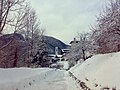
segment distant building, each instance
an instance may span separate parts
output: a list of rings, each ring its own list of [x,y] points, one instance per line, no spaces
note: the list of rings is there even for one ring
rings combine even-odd
[[[68,53],[70,50],[71,49],[62,49],[62,55]]]
[[[74,40],[69,43],[70,45],[70,47],[67,48],[69,49],[62,49],[62,54],[63,52],[62,56],[63,54],[62,59],[66,61],[68,60],[67,52],[68,53],[69,53],[71,49],[71,45],[72,47],[73,46],[79,43],[80,42],[76,40],[76,38],[74,38]]]
[[[57,57],[58,53],[58,47],[55,47],[55,54]]]
[[[76,40],[76,38],[74,38],[74,40],[69,43],[69,44],[73,45],[77,43],[78,43],[80,42]]]
[[[49,54],[48,56],[50,59],[52,63],[54,63],[58,61],[68,60],[67,59],[66,54],[70,52],[70,48],[71,46],[77,44],[75,43],[79,43],[80,42],[76,40],[76,38],[74,38],[74,40],[69,43],[72,45],[67,47],[69,48],[65,49],[61,49],[61,54],[58,53],[59,49],[58,51],[58,47],[55,47],[55,54]]]
[[[61,60],[62,56],[63,55],[59,55],[58,52],[58,47],[55,47],[55,54],[50,54],[47,56],[51,59],[51,63],[54,63]]]

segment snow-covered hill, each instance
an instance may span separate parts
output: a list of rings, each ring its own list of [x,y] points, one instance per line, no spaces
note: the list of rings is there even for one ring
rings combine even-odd
[[[69,46],[67,45],[63,42],[58,39],[55,38],[50,36],[44,36],[45,40],[47,41],[47,45],[49,54],[55,54],[55,47],[58,47],[58,53],[61,54],[61,49],[65,49]]]
[[[112,53],[108,54],[101,55],[103,54],[94,56],[91,58],[90,58],[81,64],[78,64],[72,68],[71,68],[70,72],[72,72],[75,77],[76,77],[83,82],[85,82],[86,85],[93,90],[120,90],[120,52],[116,53]],[[111,89],[108,89],[109,88]]]

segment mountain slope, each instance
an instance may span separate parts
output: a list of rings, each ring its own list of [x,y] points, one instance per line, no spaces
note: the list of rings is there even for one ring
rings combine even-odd
[[[13,40],[13,34],[9,34],[1,36],[0,39],[0,48],[2,48],[0,51],[0,67],[3,68],[18,67],[25,66],[23,67],[28,66],[28,62],[29,62],[27,58],[28,56],[27,50],[29,45],[25,40],[23,36],[19,34],[15,33],[14,38]],[[2,47],[5,46],[4,48]]]
[[[49,36],[44,36],[45,40],[47,41],[49,52],[50,54],[54,54],[55,52],[55,47],[58,47],[58,53],[61,54],[61,49],[65,49],[69,46],[67,45],[61,41],[53,37]]]
[[[58,51],[60,55],[61,53],[61,49],[65,49],[69,46],[67,45],[61,41],[53,37],[49,36],[44,36],[45,39],[47,43],[47,48],[48,46],[49,52],[50,54],[54,54],[55,52],[55,47],[58,47]],[[1,47],[6,44],[12,39],[13,35],[14,34],[7,34],[0,37],[0,47]],[[24,42],[22,45],[24,48],[26,44],[27,43],[24,38],[21,34],[17,34],[16,32],[15,36],[16,40],[18,40]]]

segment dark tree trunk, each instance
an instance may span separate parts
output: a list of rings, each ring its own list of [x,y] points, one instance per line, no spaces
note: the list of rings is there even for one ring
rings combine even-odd
[[[86,59],[85,55],[85,51],[86,50],[82,49],[83,58],[84,62]]]
[[[17,48],[15,48],[15,54],[14,58],[13,67],[17,67],[17,63],[18,59],[17,54]]]

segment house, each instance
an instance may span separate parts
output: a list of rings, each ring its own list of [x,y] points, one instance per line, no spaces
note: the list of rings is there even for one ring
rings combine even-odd
[[[61,49],[61,54],[62,55],[58,54],[58,47],[55,47],[55,54],[49,54],[48,56],[51,60],[50,59],[51,63],[56,63],[58,61],[66,61],[67,59],[66,54],[70,52],[70,47],[67,49]],[[80,42],[75,39],[77,38],[74,38],[74,40],[70,42],[71,46],[77,43],[78,43]]]
[[[72,47],[80,42],[76,40],[76,38],[73,39],[75,40],[72,40],[69,44],[71,45],[67,48],[69,49],[62,49],[62,54],[63,52],[62,56],[63,54],[62,59],[65,61],[69,60],[68,59],[67,53],[69,53],[71,49],[71,47]]]
[[[73,45],[77,43],[78,43],[80,42],[76,40],[76,38],[74,38],[74,40],[69,43],[69,44]]]
[[[61,60],[62,56],[63,55],[59,55],[58,52],[58,47],[55,47],[55,54],[48,54],[48,56],[50,60],[51,63],[56,63],[56,62]]]
[[[62,49],[62,55],[63,55],[69,52],[71,50],[69,49]]]

